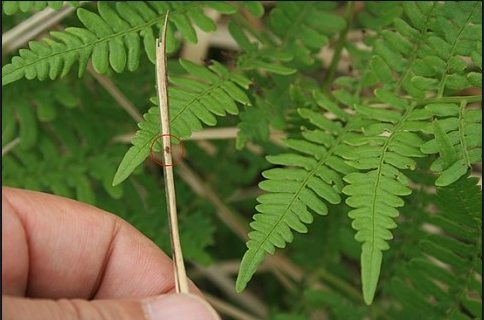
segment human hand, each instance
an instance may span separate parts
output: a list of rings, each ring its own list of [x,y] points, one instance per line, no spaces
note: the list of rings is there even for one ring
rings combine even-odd
[[[36,192],[4,187],[2,191],[2,319],[77,320],[131,320],[184,319],[209,320],[220,319],[204,299],[200,291],[190,282],[190,295],[174,294],[174,273],[171,259],[152,242],[125,221],[114,215],[86,204],[55,196]]]

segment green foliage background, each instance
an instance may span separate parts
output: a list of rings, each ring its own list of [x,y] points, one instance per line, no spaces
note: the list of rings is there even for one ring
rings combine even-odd
[[[2,184],[54,193],[96,205],[124,217],[169,253],[169,240],[161,169],[148,160],[150,143],[158,136],[159,121],[154,82],[155,39],[159,36],[167,10],[171,10],[168,32],[170,114],[173,134],[185,139],[207,127],[238,127],[236,140],[185,141],[187,156],[177,170],[177,195],[182,241],[191,276],[201,288],[257,318],[290,319],[482,319],[482,196],[479,180],[468,176],[482,160],[482,1],[452,2],[377,2],[277,1],[267,6],[252,1],[126,2],[66,2],[65,6],[81,6],[58,27],[17,52],[2,52],[2,141]],[[214,32],[220,27],[205,11],[219,12],[239,50],[230,57],[209,56],[205,62],[178,58],[184,42],[197,43],[196,25],[202,32]],[[197,274],[197,265],[219,267],[225,262],[242,259],[234,289],[262,300],[262,308],[246,307],[238,297]],[[2,1],[3,33],[46,6],[59,10],[63,1]],[[134,120],[92,75],[99,72],[112,81],[144,117]],[[121,137],[138,130],[129,148]],[[264,259],[269,260],[264,272],[255,273]],[[320,50],[331,52],[329,61],[321,59]],[[263,28],[253,27],[253,18],[263,22]],[[275,138],[274,131],[283,133],[282,143]],[[349,63],[348,71],[341,71],[343,63]],[[91,62],[93,72],[85,72]]]

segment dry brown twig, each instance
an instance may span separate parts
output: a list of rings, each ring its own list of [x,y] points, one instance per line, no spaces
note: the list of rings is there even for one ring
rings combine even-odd
[[[176,292],[181,293],[189,293],[188,283],[183,258],[179,234],[178,226],[175,189],[174,183],[172,153],[170,131],[169,109],[168,100],[168,87],[166,67],[167,63],[166,54],[166,31],[169,14],[167,11],[164,23],[161,42],[157,38],[156,49],[156,68],[157,88],[159,104],[161,133],[163,162],[166,195],[170,229],[170,234],[174,267]]]

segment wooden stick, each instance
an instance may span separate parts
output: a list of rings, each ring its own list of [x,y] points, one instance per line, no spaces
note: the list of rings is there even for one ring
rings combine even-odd
[[[161,42],[157,38],[156,45],[156,66],[157,86],[160,114],[160,121],[162,137],[164,172],[165,186],[169,219],[172,253],[174,266],[176,293],[189,293],[188,283],[184,264],[178,228],[176,200],[173,172],[172,150],[171,146],[170,127],[168,96],[168,90],[166,60],[166,32],[169,13],[167,11],[163,30]]]

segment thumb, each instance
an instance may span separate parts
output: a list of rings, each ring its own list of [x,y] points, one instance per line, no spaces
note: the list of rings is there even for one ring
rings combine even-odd
[[[7,296],[2,296],[2,319],[31,320],[29,319],[48,320],[162,320],[168,319],[185,320],[191,319],[208,320],[221,320],[215,311],[208,303],[197,296],[189,294],[171,294],[142,300],[94,300],[90,301],[78,299],[65,299],[57,300],[35,299]]]

